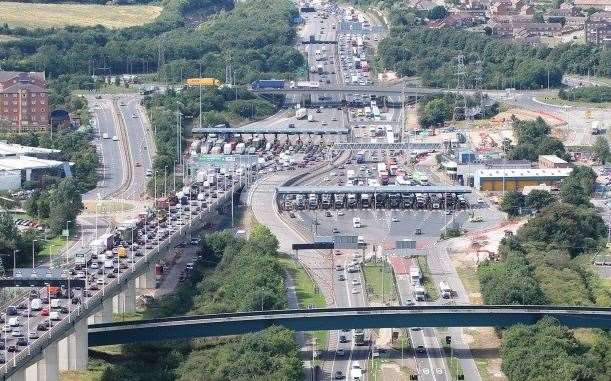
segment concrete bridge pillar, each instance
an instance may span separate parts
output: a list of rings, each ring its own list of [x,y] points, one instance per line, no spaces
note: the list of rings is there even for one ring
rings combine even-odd
[[[26,381],[26,369],[21,369],[19,370],[9,377],[6,379],[9,381]]]
[[[74,324],[73,333],[68,337],[69,349],[69,368],[73,370],[86,370],[88,363],[88,338],[87,323],[85,319],[82,319]]]
[[[87,319],[89,324],[94,324],[109,323],[113,321],[113,306],[112,299],[106,298],[108,299],[103,300],[101,308],[91,316]]]
[[[48,345],[43,351],[42,355],[42,359],[36,364],[37,370],[37,379],[41,381],[59,381],[59,361],[58,342],[53,342]]]
[[[154,265],[149,265],[149,266],[143,274],[137,278],[137,282],[136,287],[142,289],[154,289],[155,287],[155,269]]]
[[[114,313],[131,313],[135,312],[136,290],[135,292],[136,284],[135,278],[127,282],[124,286],[123,290],[118,295],[113,298],[113,309]]]
[[[70,361],[69,363],[70,354],[69,337],[67,337],[58,341],[58,353],[59,357],[58,360],[59,370],[70,370]]]

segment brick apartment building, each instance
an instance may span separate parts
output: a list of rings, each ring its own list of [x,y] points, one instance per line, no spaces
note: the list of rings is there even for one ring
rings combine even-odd
[[[589,16],[585,23],[585,28],[586,42],[599,45],[611,45],[611,11],[599,11]]]
[[[44,72],[32,72],[28,73],[22,72],[0,71],[0,131],[5,132],[18,132],[39,131],[49,129],[49,112],[48,97]]]

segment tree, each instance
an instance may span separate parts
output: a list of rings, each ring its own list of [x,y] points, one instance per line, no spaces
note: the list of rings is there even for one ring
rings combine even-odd
[[[446,17],[448,13],[447,9],[443,6],[439,5],[434,7],[429,11],[428,16],[429,19],[432,20],[442,19]]]
[[[544,249],[553,250],[564,250],[574,256],[597,249],[603,244],[606,237],[607,229],[604,221],[595,209],[581,206],[581,207],[565,203],[557,203],[543,210],[519,229],[517,236],[523,242],[527,242],[539,248],[538,252]]]
[[[586,194],[583,188],[576,179],[570,178],[566,178],[563,182],[560,189],[560,196],[563,202],[574,205],[590,205],[589,197]]]
[[[592,151],[596,156],[603,164],[607,162],[611,158],[611,154],[608,141],[604,138],[599,136],[595,141],[592,147]]]
[[[522,209],[525,205],[525,201],[524,197],[522,193],[517,191],[507,191],[503,197],[500,204],[501,210],[507,213],[511,216],[516,216],[520,214]]]
[[[419,119],[419,123],[424,127],[427,127],[435,125],[441,125],[447,120],[452,119],[452,108],[444,98],[436,98],[429,101],[425,104],[423,109],[422,114]]]
[[[538,211],[550,205],[554,202],[554,198],[551,193],[545,190],[540,190],[536,189],[529,192],[526,196],[524,201],[526,207],[529,208],[534,209]]]

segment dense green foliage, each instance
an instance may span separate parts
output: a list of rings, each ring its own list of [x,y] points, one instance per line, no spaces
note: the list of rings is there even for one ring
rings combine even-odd
[[[483,299],[486,304],[542,304],[611,306],[611,291],[591,267],[590,253],[605,249],[607,228],[601,217],[588,201],[592,191],[595,175],[590,167],[575,167],[572,174],[565,180],[561,190],[561,202],[554,202],[551,195],[541,192],[531,196],[535,191],[524,197],[516,192],[508,192],[500,204],[509,211],[521,204],[541,210],[519,229],[515,236],[503,239],[499,248],[501,262],[485,262],[479,266],[478,273]],[[609,333],[598,331],[590,331],[592,343],[580,344],[575,340],[573,332],[551,320],[544,319],[532,326],[515,326],[504,331],[502,350],[503,370],[510,380],[548,380],[552,374],[554,380],[608,380],[611,371],[609,356]]]
[[[596,138],[596,139],[592,147],[592,151],[597,158],[604,164],[611,160],[611,152],[608,140],[605,138],[600,136]]]
[[[509,149],[507,153],[507,158],[513,160],[518,160],[523,159],[533,161],[538,160],[539,155],[555,155],[566,160],[570,159],[564,146],[560,140],[550,136],[551,128],[544,120],[539,117],[534,121],[522,121],[518,120],[514,121],[513,126],[514,135],[517,140],[516,144]]]
[[[51,186],[46,189],[35,192],[25,205],[27,213],[33,216],[40,216],[40,218],[46,219],[46,223],[53,234],[57,235],[67,228],[74,228],[77,216],[82,210],[84,206],[82,200],[76,180],[72,178],[67,178]]]
[[[516,216],[521,214],[521,210],[525,204],[525,198],[521,192],[515,191],[507,191],[503,196],[500,203],[500,209],[504,212],[511,216]]]
[[[442,95],[437,95],[424,97],[419,101],[421,106],[418,111],[419,115],[418,122],[423,127],[442,126],[446,121],[450,121],[453,117],[456,98],[454,94],[444,94]],[[476,118],[483,118],[495,115],[499,112],[499,103],[493,102],[488,105],[485,105]],[[473,108],[480,105],[479,97],[468,96],[466,100],[467,108]],[[464,119],[464,101],[458,102],[462,107],[458,112],[456,116],[458,120]],[[484,103],[489,103],[487,98]]]
[[[432,20],[441,19],[445,18],[448,14],[448,13],[447,9],[443,6],[441,5],[437,5],[429,10],[428,14],[428,18]]]
[[[42,240],[34,241],[37,237],[35,232],[29,231],[22,233],[17,229],[13,216],[9,213],[5,211],[0,211],[0,249],[2,268],[6,271],[8,268],[13,266],[13,255],[14,253],[17,266],[22,266],[27,267],[31,266],[32,250],[37,252],[41,249]],[[19,252],[14,252],[16,250]]]
[[[235,10],[218,14],[197,28],[185,25],[184,15],[200,12],[209,12],[233,7],[233,2],[226,0],[165,0],[163,12],[154,22],[141,26],[117,30],[109,30],[102,27],[85,28],[75,27],[47,30],[38,29],[30,31],[20,28],[4,28],[0,33],[19,35],[19,39],[0,44],[0,59],[5,70],[45,70],[52,79],[62,74],[103,74],[127,72],[143,73],[151,69],[160,71],[160,78],[178,82],[189,76],[198,76],[201,68],[202,75],[224,79],[226,65],[231,65],[239,81],[251,81],[266,73],[270,76],[289,76],[291,72],[303,65],[303,57],[290,44],[295,35],[290,23],[297,10],[288,0],[258,0],[238,4]],[[157,69],[160,48],[163,52],[165,65]]]
[[[611,86],[589,86],[587,87],[579,87],[566,90],[565,89],[561,89],[558,94],[561,99],[575,101],[582,101],[598,103],[605,102],[611,102]]]
[[[503,359],[502,370],[510,380],[523,380],[542,381],[551,379],[561,381],[577,380],[582,381],[602,381],[611,379],[611,338],[608,333],[599,331],[593,344],[588,346],[579,343],[572,331],[562,326],[555,320],[551,318],[544,318],[536,324],[530,326],[518,325],[511,327],[504,332],[501,353]]]
[[[419,23],[415,15],[410,18],[394,16],[394,20],[400,24],[393,24],[390,36],[380,42],[377,60],[378,68],[392,70],[403,76],[420,76],[425,85],[444,88],[456,86],[455,68],[457,55],[463,54],[465,61],[468,87],[473,87],[476,81],[478,62],[481,62],[483,86],[487,88],[499,88],[538,89],[544,87],[559,87],[564,73],[585,73],[594,70],[600,75],[611,75],[611,52],[600,47],[575,44],[562,44],[552,48],[543,46],[534,46],[501,40],[484,35],[450,28],[430,29],[412,26]]]
[[[560,189],[560,195],[562,200],[567,203],[575,205],[584,205],[589,206],[590,204],[589,199],[593,192],[596,178],[597,176],[591,167],[583,166],[576,166],[569,177],[564,180]]]
[[[169,380],[300,380],[302,376],[302,366],[298,356],[298,348],[290,331],[276,326],[262,332],[233,338],[214,338],[194,340],[190,343],[169,342],[123,346],[123,354],[128,360],[106,368],[102,377],[104,381],[123,379],[132,381]],[[237,238],[228,230],[204,236],[201,249],[204,260],[198,263],[194,271],[176,292],[162,297],[148,314],[154,317],[162,317],[198,313],[229,312],[265,309],[286,308],[286,300],[282,270],[277,259],[278,241],[265,226],[258,225],[253,228],[248,240]]]

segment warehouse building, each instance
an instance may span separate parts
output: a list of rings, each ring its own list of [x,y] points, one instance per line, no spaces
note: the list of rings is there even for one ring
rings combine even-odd
[[[45,176],[51,176],[63,178],[72,176],[70,164],[72,163],[62,161],[47,159],[61,152],[60,150],[26,146],[15,144],[11,144],[4,142],[0,142],[0,190],[13,190],[21,188],[26,181],[39,181]]]
[[[538,164],[539,168],[567,168],[570,166],[568,162],[562,159],[555,155],[540,155],[538,159]]]
[[[562,181],[572,172],[572,168],[538,168],[522,169],[501,168],[497,169],[480,169],[475,173],[474,186],[481,191],[509,191],[513,190],[522,191],[525,186],[537,186],[543,184],[554,187],[558,187]]]

